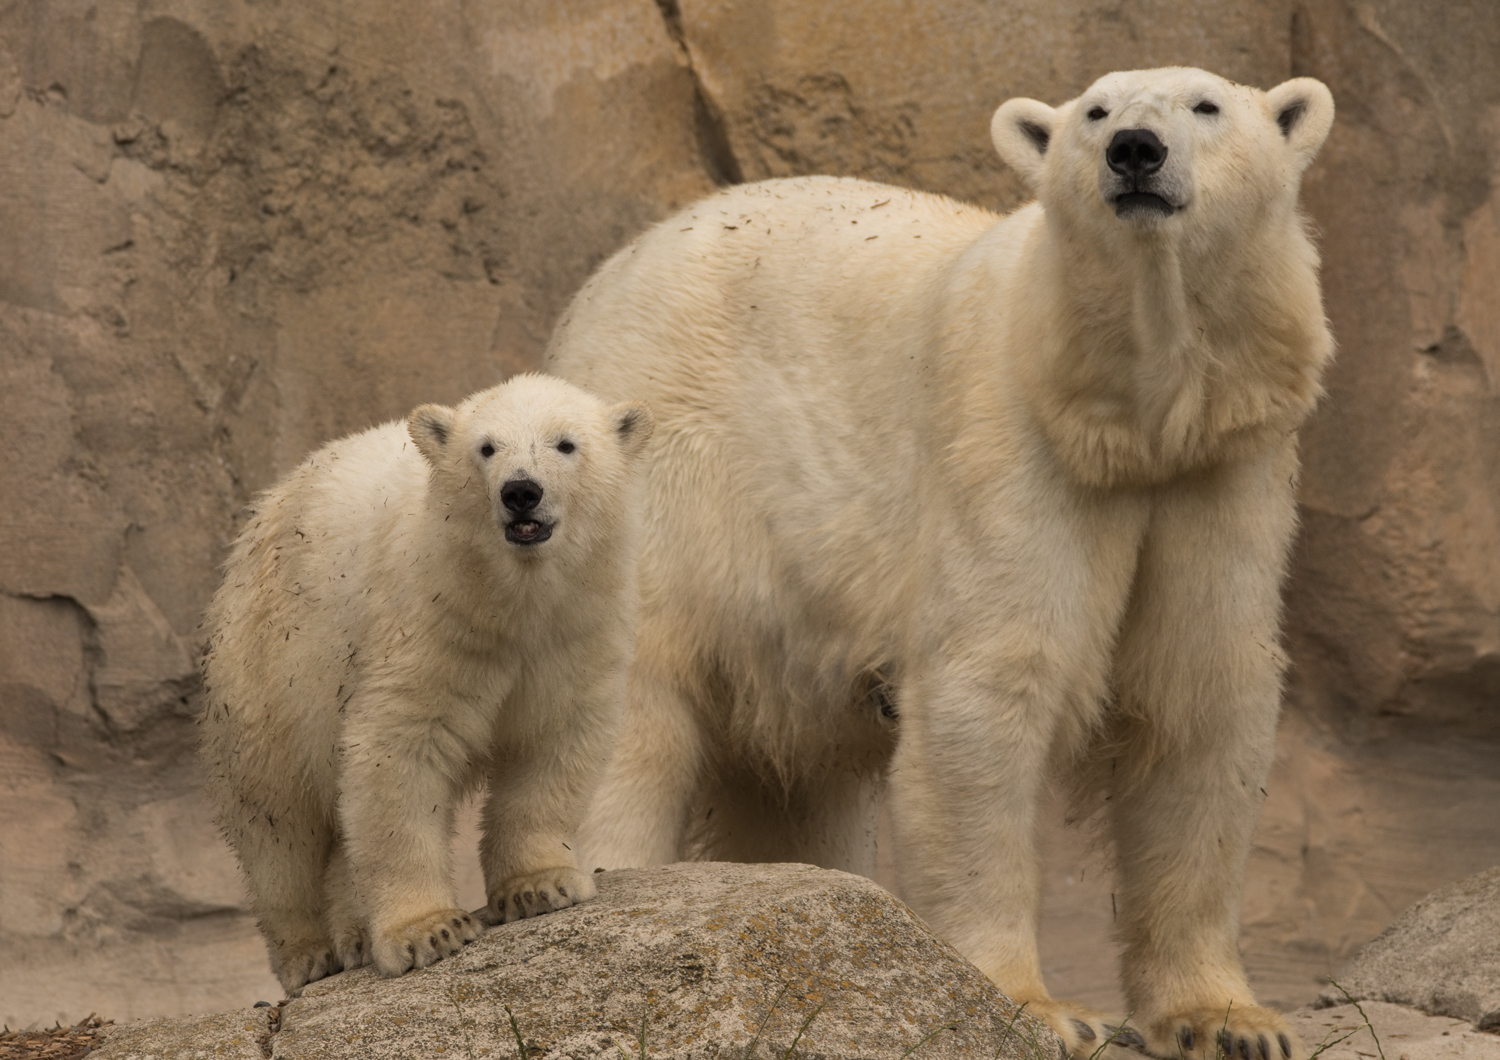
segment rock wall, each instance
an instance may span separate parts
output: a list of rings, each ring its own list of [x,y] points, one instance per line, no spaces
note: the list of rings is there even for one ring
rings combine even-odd
[[[0,434],[9,457],[0,467],[0,1017],[15,1024],[233,1008],[273,989],[227,853],[213,836],[191,754],[199,622],[239,508],[320,442],[430,401],[450,401],[535,362],[554,317],[591,268],[637,231],[722,182],[814,171],[867,176],[1009,208],[1022,193],[988,146],[988,116],[1010,95],[1066,100],[1107,69],[1183,63],[1263,86],[1309,73],[1333,88],[1340,118],[1306,185],[1306,203],[1321,232],[1328,308],[1341,349],[1323,408],[1305,437],[1304,532],[1288,600],[1293,706],[1248,889],[1245,949],[1271,995],[1295,1003],[1413,899],[1445,881],[1500,861],[1500,830],[1475,812],[1500,792],[1500,399],[1500,8],[1487,0],[1258,0],[1255,4],[1062,0],[824,3],[789,0],[499,0],[485,5],[267,0],[17,0],[0,8]],[[1099,975],[1073,986],[1067,968],[1094,968],[1108,925],[1102,869],[1071,891],[1084,846],[1054,841],[1052,911],[1089,910],[1048,936],[1053,972],[1073,994],[1112,990]]]

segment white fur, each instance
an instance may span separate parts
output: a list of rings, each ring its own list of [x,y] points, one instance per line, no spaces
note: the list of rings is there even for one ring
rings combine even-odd
[[[1063,107],[1011,100],[995,116],[995,144],[1040,199],[1004,218],[945,199],[853,180],[808,177],[732,188],[664,222],[608,261],[576,298],[549,349],[549,368],[602,394],[648,397],[660,423],[648,474],[641,617],[621,743],[581,834],[587,865],[651,864],[696,855],[809,861],[868,873],[873,867],[873,791],[887,769],[901,888],[910,904],[1009,993],[1047,1016],[1078,1056],[1092,1054],[1105,1032],[1098,1014],[1049,998],[1038,970],[1036,816],[1049,765],[1069,767],[1103,797],[1118,856],[1119,930],[1134,1021],[1155,1053],[1206,1057],[1221,1027],[1274,1056],[1303,1050],[1279,1015],[1255,1006],[1236,951],[1239,892],[1280,702],[1279,587],[1295,522],[1296,429],[1313,407],[1332,344],[1321,307],[1316,254],[1297,209],[1298,178],[1330,127],[1333,103],[1323,85],[1301,78],[1265,94],[1192,69],[1112,74]],[[1117,129],[1150,128],[1169,149],[1159,180],[1175,212],[1117,215],[1105,152]]]
[[[580,868],[570,843],[615,736],[634,621],[638,502],[631,470],[653,423],[639,403],[609,406],[558,379],[524,375],[449,408],[425,404],[408,417],[328,444],[262,497],[227,561],[225,581],[210,606],[203,751],[221,824],[242,865],[275,973],[289,992],[338,969],[373,963],[386,976],[429,964],[477,936],[481,926],[454,900],[449,853],[455,803],[464,791],[489,782],[480,854],[489,898],[486,919],[509,920],[561,908],[594,895],[593,878]],[[523,476],[543,488],[535,519],[555,523],[550,540],[524,545],[507,542],[501,485]]]

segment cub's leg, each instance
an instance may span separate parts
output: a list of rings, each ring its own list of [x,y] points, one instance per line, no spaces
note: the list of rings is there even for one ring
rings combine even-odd
[[[363,966],[369,959],[368,942],[361,912],[362,906],[354,886],[352,871],[340,837],[334,837],[324,883],[326,900],[324,917],[337,959],[343,970],[352,970]]]
[[[221,815],[227,837],[239,856],[258,923],[266,939],[272,971],[289,995],[295,995],[308,983],[341,970],[324,922],[324,876],[333,834],[333,822],[315,806],[303,801],[257,799],[247,793],[236,793],[218,803],[227,809]]]
[[[340,782],[339,816],[354,891],[368,932],[367,958],[384,976],[398,976],[411,969],[425,967],[458,951],[483,930],[478,921],[456,905],[452,884],[451,843],[458,779],[471,756],[471,742],[424,704],[388,700],[380,703],[350,704]]]
[[[681,676],[670,672],[652,655],[650,631],[643,629],[629,673],[619,738],[577,836],[582,865],[587,869],[637,867],[669,864],[683,859],[689,810],[700,782],[703,747],[694,704]]]
[[[579,673],[589,664],[570,659],[575,682],[571,687],[533,691],[519,689],[513,698],[520,729],[495,755],[489,777],[489,794],[483,814],[480,860],[489,901],[484,915],[492,923],[508,922],[565,908],[594,897],[596,888],[590,867],[580,867],[575,836],[598,781],[599,764],[607,757],[618,728],[619,703],[624,693],[622,671],[617,667],[602,667],[604,673]]]
[[[1212,1060],[1220,1046],[1241,1060],[1303,1060],[1305,1047],[1279,1013],[1256,1005],[1241,964],[1237,939],[1244,872],[1274,748],[1282,659],[1278,646],[1279,586],[1294,519],[1289,481],[1295,470],[1295,455],[1287,449],[1163,494],[1151,523],[1118,655],[1116,687],[1120,702],[1117,758],[1110,807],[1118,858],[1123,981],[1128,1001],[1154,1054]]]

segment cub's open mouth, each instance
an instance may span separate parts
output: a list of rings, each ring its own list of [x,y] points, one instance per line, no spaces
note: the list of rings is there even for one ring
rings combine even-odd
[[[1163,197],[1154,193],[1137,191],[1120,193],[1113,201],[1117,217],[1123,217],[1135,213],[1153,213],[1163,216],[1169,216],[1177,209]]]
[[[506,541],[521,545],[533,545],[549,540],[555,524],[545,524],[532,520],[518,519],[506,525],[505,530]]]

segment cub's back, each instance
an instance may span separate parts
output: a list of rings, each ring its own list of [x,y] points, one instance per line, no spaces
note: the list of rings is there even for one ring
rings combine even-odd
[[[330,664],[345,657],[359,641],[367,610],[384,602],[372,574],[382,557],[403,545],[424,505],[427,468],[402,422],[392,422],[328,443],[256,500],[250,520],[234,544],[225,566],[225,578],[206,616],[212,632],[207,670],[211,696],[253,695],[257,689],[284,689],[283,698],[301,701],[327,699],[346,668]]]

